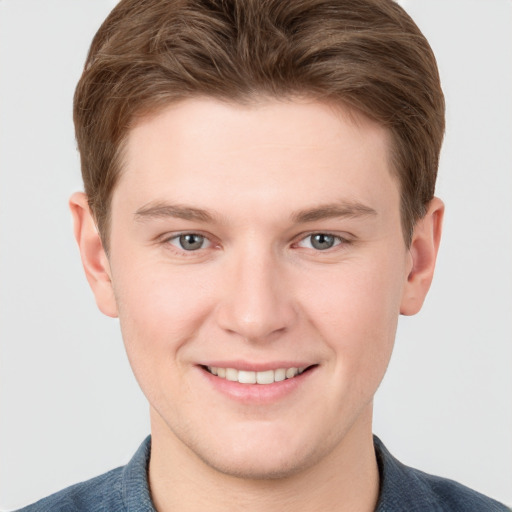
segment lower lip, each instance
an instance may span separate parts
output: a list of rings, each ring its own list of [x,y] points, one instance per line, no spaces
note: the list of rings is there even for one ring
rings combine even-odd
[[[200,366],[199,369],[201,372],[215,390],[238,402],[256,404],[268,404],[280,400],[293,393],[297,388],[305,383],[315,371],[316,367],[311,368],[299,375],[292,378],[270,384],[243,384],[215,376]]]

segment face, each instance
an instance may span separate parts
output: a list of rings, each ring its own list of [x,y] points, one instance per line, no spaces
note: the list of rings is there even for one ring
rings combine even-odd
[[[398,317],[412,263],[410,253],[404,245],[400,221],[398,184],[390,169],[389,140],[386,130],[369,120],[317,102],[269,100],[249,107],[222,103],[207,98],[184,101],[140,122],[129,134],[122,174],[112,197],[109,271],[126,348],[134,372],[151,406],[152,430],[220,472],[253,477],[284,476],[317,464],[341,451],[347,439],[371,435],[371,400],[384,374],[392,349]]]

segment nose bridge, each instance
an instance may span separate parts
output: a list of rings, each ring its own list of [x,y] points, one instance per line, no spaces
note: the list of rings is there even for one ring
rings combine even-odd
[[[278,258],[269,247],[263,248],[257,247],[253,244],[238,252],[234,251],[226,263],[226,269],[224,273],[227,277],[218,309],[218,320],[221,327],[230,332],[235,333],[246,339],[253,341],[263,341],[267,339],[273,334],[284,331],[291,326],[295,318],[295,309],[292,291],[288,285],[286,276]]]

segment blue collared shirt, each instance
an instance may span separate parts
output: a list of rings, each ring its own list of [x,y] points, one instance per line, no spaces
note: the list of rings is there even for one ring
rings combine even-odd
[[[374,435],[374,442],[380,477],[380,492],[376,512],[511,512],[504,505],[453,481],[427,474],[404,465],[393,457],[378,438]],[[150,454],[151,438],[148,436],[127,465],[113,470],[90,480],[72,486],[24,508],[17,512],[156,512],[150,496],[147,475]]]

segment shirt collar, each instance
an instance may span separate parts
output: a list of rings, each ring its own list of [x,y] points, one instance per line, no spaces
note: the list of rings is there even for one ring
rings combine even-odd
[[[141,445],[128,464],[124,467],[122,477],[122,495],[124,504],[127,512],[156,512],[151,499],[150,494],[148,478],[148,474],[151,445],[151,436],[148,436]]]
[[[432,499],[432,494],[415,472],[401,463],[392,456],[378,437],[374,435],[374,444],[380,479],[380,486],[379,497],[376,512],[391,512],[399,510],[428,510],[429,505],[435,509],[436,503]],[[122,497],[127,512],[156,512],[151,499],[148,480],[148,473],[151,444],[151,436],[148,436],[141,445],[131,460],[123,469],[122,482]]]
[[[374,446],[379,470],[380,484],[379,500],[376,508],[376,512],[395,512],[401,510],[413,511],[428,510],[438,510],[438,502],[430,489],[421,477],[424,474],[406,466],[393,457],[378,437],[374,435]]]

